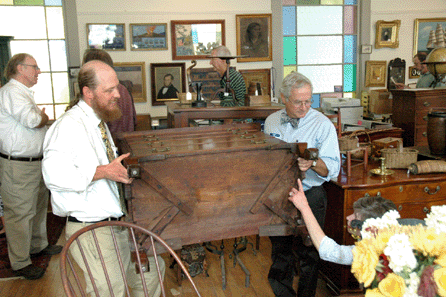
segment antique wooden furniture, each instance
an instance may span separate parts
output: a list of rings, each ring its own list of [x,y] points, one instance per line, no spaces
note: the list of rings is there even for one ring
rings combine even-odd
[[[135,252],[140,249],[144,241],[149,244],[150,248],[148,254],[156,256],[166,251],[173,257],[181,269],[186,278],[190,281],[197,296],[201,296],[187,269],[175,251],[162,239],[157,235],[152,232],[134,224],[128,222],[118,221],[104,221],[84,227],[71,236],[65,244],[61,254],[60,262],[62,281],[65,292],[69,297],[80,296],[86,296],[86,287],[82,285],[84,281],[78,281],[84,277],[77,267],[69,254],[70,248],[79,248],[87,270],[90,271],[90,264],[86,261],[84,248],[89,244],[82,239],[89,235],[93,238],[95,245],[98,249],[98,254],[104,270],[105,278],[109,286],[110,296],[113,296],[109,275],[112,271],[107,271],[105,264],[106,262],[102,256],[98,241],[96,234],[99,228],[109,228],[110,232],[110,242],[114,242],[114,247],[116,251],[116,261],[122,264],[121,252],[116,242],[114,227],[126,228],[129,232],[129,243]],[[144,254],[134,253],[134,261],[138,270],[138,274],[142,276],[147,266],[147,258]],[[155,258],[155,265],[157,269],[161,284],[161,295],[166,297],[165,281],[160,273],[160,266]],[[145,279],[141,278],[143,282],[144,295],[149,296],[147,291]],[[121,275],[126,285],[128,280],[125,272],[121,270]],[[97,287],[93,284],[96,296],[98,296]],[[131,296],[127,285],[127,296]],[[91,274],[90,279],[94,282]]]
[[[352,203],[365,195],[380,195],[395,202],[402,218],[415,218],[424,219],[429,211],[432,205],[441,205],[446,203],[446,174],[408,175],[406,169],[394,169],[395,174],[387,176],[380,176],[369,173],[370,169],[379,167],[379,163],[371,162],[366,171],[361,167],[352,168],[352,175],[348,177],[346,171],[342,169],[338,179],[324,184],[328,194],[328,204],[324,231],[339,244],[354,244],[354,240],[347,231],[345,218],[353,212]],[[359,291],[359,285],[350,271],[351,267],[324,262],[321,268],[321,273],[325,278],[330,289],[335,295]]]
[[[271,106],[252,106],[230,107],[222,107],[218,105],[213,106],[209,103],[207,107],[191,107],[191,105],[181,104],[177,102],[166,102],[167,109],[168,127],[171,128],[190,127],[190,120],[199,119],[242,119],[246,118],[259,119],[266,119],[267,116],[279,110],[284,108],[284,105],[272,103]]]
[[[446,110],[446,89],[405,89],[403,90],[391,90],[393,96],[392,119],[394,126],[402,128],[404,130],[403,135],[403,146],[427,146],[427,115],[430,110],[442,108]]]
[[[180,249],[183,245],[256,234],[267,235],[286,235],[306,228],[298,224],[297,211],[287,198],[290,188],[295,186],[297,170],[296,161],[296,144],[289,144],[261,132],[258,124],[241,124],[157,130],[126,133],[121,134],[118,144],[122,153],[131,152],[131,156],[124,163],[130,166],[131,175],[140,175],[126,190],[130,217],[133,222],[158,234],[175,249]]]

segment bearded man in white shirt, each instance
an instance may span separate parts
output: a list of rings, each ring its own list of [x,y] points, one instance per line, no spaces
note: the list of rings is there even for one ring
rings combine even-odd
[[[120,219],[126,211],[119,193],[119,183],[129,184],[134,180],[129,177],[126,169],[121,163],[130,153],[118,157],[109,129],[104,122],[112,121],[121,115],[117,102],[120,97],[118,88],[119,81],[113,68],[100,60],[92,60],[81,67],[78,77],[80,95],[79,102],[70,109],[53,124],[46,135],[44,143],[43,175],[46,184],[52,194],[52,211],[58,216],[67,217],[66,234],[67,239],[81,228],[100,221]],[[133,296],[144,296],[141,279],[136,273],[135,266],[130,264],[130,249],[127,230],[115,227],[115,232],[128,280]],[[92,238],[88,238],[92,242],[83,249],[87,251],[88,262],[101,296],[109,296],[109,289]],[[108,272],[118,272],[110,275],[114,296],[125,296],[124,283],[119,272],[120,268],[118,261],[111,261],[106,263]],[[159,296],[161,291],[154,259],[149,256],[150,270],[144,273],[149,296]],[[113,259],[114,248],[109,231],[96,232],[104,259]],[[93,288],[81,255],[78,249],[69,250],[78,264],[83,269],[87,285],[87,293],[93,294]],[[158,261],[164,275],[165,262],[159,257]]]
[[[39,109],[34,100],[34,93],[30,88],[37,83],[40,70],[35,59],[30,54],[23,53],[12,56],[5,69],[4,75],[9,82],[0,89],[0,142],[1,182],[0,193],[3,199],[5,224],[8,247],[8,253],[12,268],[17,275],[30,279],[38,279],[44,275],[45,269],[32,264],[31,257],[39,255],[53,255],[61,252],[62,246],[48,245],[46,225],[48,202],[48,191],[44,184],[41,171],[42,146],[47,128],[48,117],[45,113],[45,108]]]

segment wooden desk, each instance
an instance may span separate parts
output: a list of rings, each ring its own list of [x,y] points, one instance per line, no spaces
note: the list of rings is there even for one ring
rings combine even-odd
[[[446,203],[446,174],[407,175],[407,170],[401,169],[395,169],[395,175],[382,177],[370,174],[368,170],[379,167],[378,163],[371,162],[366,171],[361,167],[352,168],[352,175],[348,177],[344,169],[341,169],[341,173],[336,181],[325,182],[324,187],[328,194],[328,204],[324,230],[328,236],[334,239],[337,243],[347,245],[354,244],[354,240],[346,230],[346,216],[353,213],[352,203],[365,195],[380,195],[395,202],[402,218],[415,218],[424,219],[429,211],[432,205],[442,205]],[[321,272],[327,281],[328,286],[334,294],[344,294],[359,291],[359,285],[350,271],[352,267],[325,262],[321,266]]]
[[[210,106],[202,108],[195,107],[191,107],[191,105],[174,102],[166,102],[167,109],[168,127],[173,128],[189,127],[190,120],[199,119],[241,119],[245,118],[264,119],[274,112],[284,108],[284,105],[272,103],[272,106],[252,106],[230,107],[222,107],[218,105]]]

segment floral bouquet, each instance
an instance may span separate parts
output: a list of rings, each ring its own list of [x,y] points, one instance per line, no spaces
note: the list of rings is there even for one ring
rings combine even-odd
[[[352,272],[359,282],[364,284],[366,291],[365,297],[382,296],[398,296],[411,297],[420,296],[425,297],[446,296],[446,205],[442,206],[432,206],[431,211],[425,219],[426,227],[420,224],[416,226],[403,226],[398,223],[399,213],[394,210],[388,212],[380,219],[369,219],[364,222],[361,233],[363,239],[358,242],[353,250],[353,257]]]

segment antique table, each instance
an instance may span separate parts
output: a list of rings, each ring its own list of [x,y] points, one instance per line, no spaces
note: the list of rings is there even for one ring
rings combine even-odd
[[[271,103],[271,105],[261,106],[250,106],[228,107],[222,107],[218,105],[208,105],[208,107],[192,107],[188,104],[181,104],[177,102],[165,102],[167,109],[168,127],[172,128],[189,127],[191,120],[198,119],[243,119],[247,118],[258,119],[264,119],[274,112],[284,108],[282,104]]]

